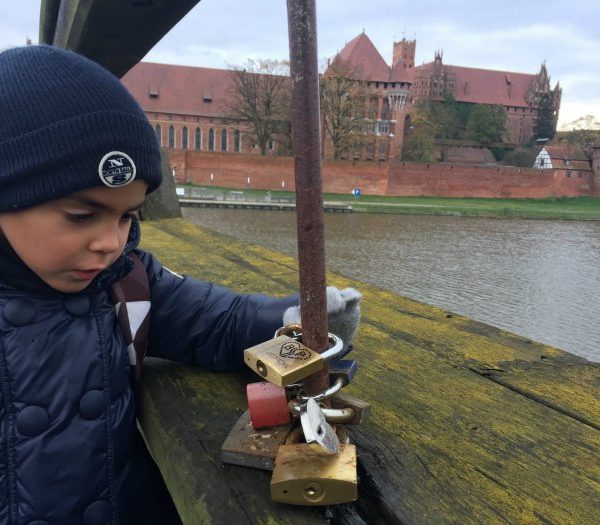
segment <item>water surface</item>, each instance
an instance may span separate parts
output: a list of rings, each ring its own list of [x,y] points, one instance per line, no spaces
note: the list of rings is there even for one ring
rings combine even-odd
[[[499,219],[350,213],[352,214],[325,214],[327,268],[401,294],[478,320],[574,353],[595,361],[600,361],[600,222]],[[290,212],[201,208],[186,208],[183,215],[204,227],[296,256],[295,214]]]

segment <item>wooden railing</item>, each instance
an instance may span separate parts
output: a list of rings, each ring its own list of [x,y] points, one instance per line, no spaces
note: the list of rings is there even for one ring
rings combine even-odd
[[[363,318],[353,354],[362,367],[347,391],[373,403],[370,421],[358,427],[347,427],[359,451],[359,500],[354,504],[322,509],[287,506],[269,501],[269,473],[221,464],[219,447],[245,407],[245,384],[259,379],[249,374],[216,374],[172,363],[150,360],[145,366],[140,421],[147,440],[184,523],[328,523],[366,523],[463,524],[520,523],[592,524],[600,522],[600,365],[474,321],[332,273],[328,284],[357,287],[364,293]],[[208,232],[180,219],[143,223],[143,245],[171,269],[243,291],[284,295],[296,290],[297,262],[288,256]]]

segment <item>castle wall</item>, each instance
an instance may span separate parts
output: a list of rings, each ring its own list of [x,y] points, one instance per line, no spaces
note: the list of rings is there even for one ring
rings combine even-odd
[[[594,187],[593,173],[573,171],[569,175],[564,171],[545,170],[505,167],[478,166],[455,164],[434,164],[412,163],[396,160],[388,163],[341,161],[324,161],[323,166],[324,192],[350,194],[353,188],[360,188],[363,194],[397,196],[433,196],[511,198],[538,198],[560,196],[588,196],[596,192],[596,196],[600,197],[600,188]],[[294,190],[294,163],[291,157],[260,157],[252,155],[236,155],[220,153],[198,153],[190,151],[170,150],[169,157],[177,182],[240,188],[248,188],[268,190]]]
[[[505,139],[508,143],[513,143],[518,145],[527,143],[533,138],[534,132],[533,133],[535,114],[534,109],[522,107],[506,107],[507,111],[507,133]]]
[[[593,179],[592,196],[600,198],[600,146],[593,146],[592,155],[592,175]]]
[[[217,153],[200,153],[171,150],[169,154],[171,165],[174,169],[177,182],[240,188],[248,188],[268,190],[294,190],[294,160],[290,157],[265,157],[246,155],[236,155]],[[387,163],[342,161],[323,161],[324,192],[351,194],[352,189],[357,187],[367,194],[384,195],[387,184]]]
[[[426,196],[509,198],[537,198],[567,196],[586,196],[592,193],[593,180],[590,172],[581,172],[573,171],[569,177],[565,172],[509,167],[498,167],[451,164],[425,164],[396,161],[391,163],[388,175],[388,186],[385,195],[396,196]]]

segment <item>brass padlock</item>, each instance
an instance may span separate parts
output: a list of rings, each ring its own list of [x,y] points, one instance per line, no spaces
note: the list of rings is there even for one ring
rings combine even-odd
[[[244,358],[246,365],[268,381],[282,387],[288,386],[322,370],[327,359],[333,358],[343,350],[343,341],[330,333],[329,338],[333,343],[333,347],[320,354],[315,352],[298,341],[285,335],[281,335],[244,351]]]
[[[270,486],[272,500],[279,502],[300,505],[329,505],[346,503],[356,500],[358,496],[357,488],[356,449],[354,445],[341,443],[339,454],[325,456],[314,450],[306,444],[281,445],[278,450]]]

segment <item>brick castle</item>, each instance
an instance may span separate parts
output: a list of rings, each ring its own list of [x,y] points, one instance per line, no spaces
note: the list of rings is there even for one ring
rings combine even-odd
[[[507,144],[525,144],[532,138],[534,121],[540,96],[551,92],[556,114],[560,106],[561,90],[558,83],[553,89],[544,63],[537,74],[529,74],[471,68],[444,64],[441,52],[436,53],[433,61],[415,67],[416,41],[403,39],[394,43],[392,63],[388,65],[366,34],[362,33],[346,44],[337,57],[357,67],[370,92],[369,113],[373,118],[368,130],[374,140],[352,155],[356,160],[386,160],[400,156],[405,128],[415,103],[424,100],[443,100],[445,92],[451,92],[459,104],[499,104],[506,108],[508,120]],[[248,122],[229,119],[226,100],[231,90],[232,73],[228,70],[140,62],[122,80],[144,109],[155,128],[162,145],[172,149],[237,153],[259,153],[257,148],[248,137]],[[277,155],[277,141],[270,144],[268,154]]]
[[[536,75],[445,65],[441,52],[436,53],[433,61],[415,67],[415,41],[403,39],[394,43],[392,64],[388,65],[366,34],[362,33],[347,44],[337,56],[359,66],[370,93],[369,104],[373,118],[369,131],[375,138],[370,144],[344,161],[324,163],[324,189],[329,192],[346,193],[359,186],[366,193],[385,195],[436,195],[440,196],[536,198],[554,196],[600,196],[600,148],[594,148],[593,161],[571,164],[563,152],[548,150],[548,155],[555,155],[554,162],[539,169],[468,165],[459,163],[429,164],[403,162],[400,157],[405,127],[415,104],[423,100],[442,100],[448,90],[460,104],[500,104],[507,110],[509,126],[506,141],[515,145],[527,143],[531,138],[540,95],[550,93],[556,114],[560,108],[561,90],[557,83],[553,89],[544,63]],[[265,157],[261,157],[257,148],[249,138],[248,122],[229,118],[226,101],[231,89],[232,73],[228,70],[140,62],[122,80],[146,112],[163,147],[167,149],[176,181],[241,188],[294,189],[292,158],[277,157],[278,142],[272,141]]]

